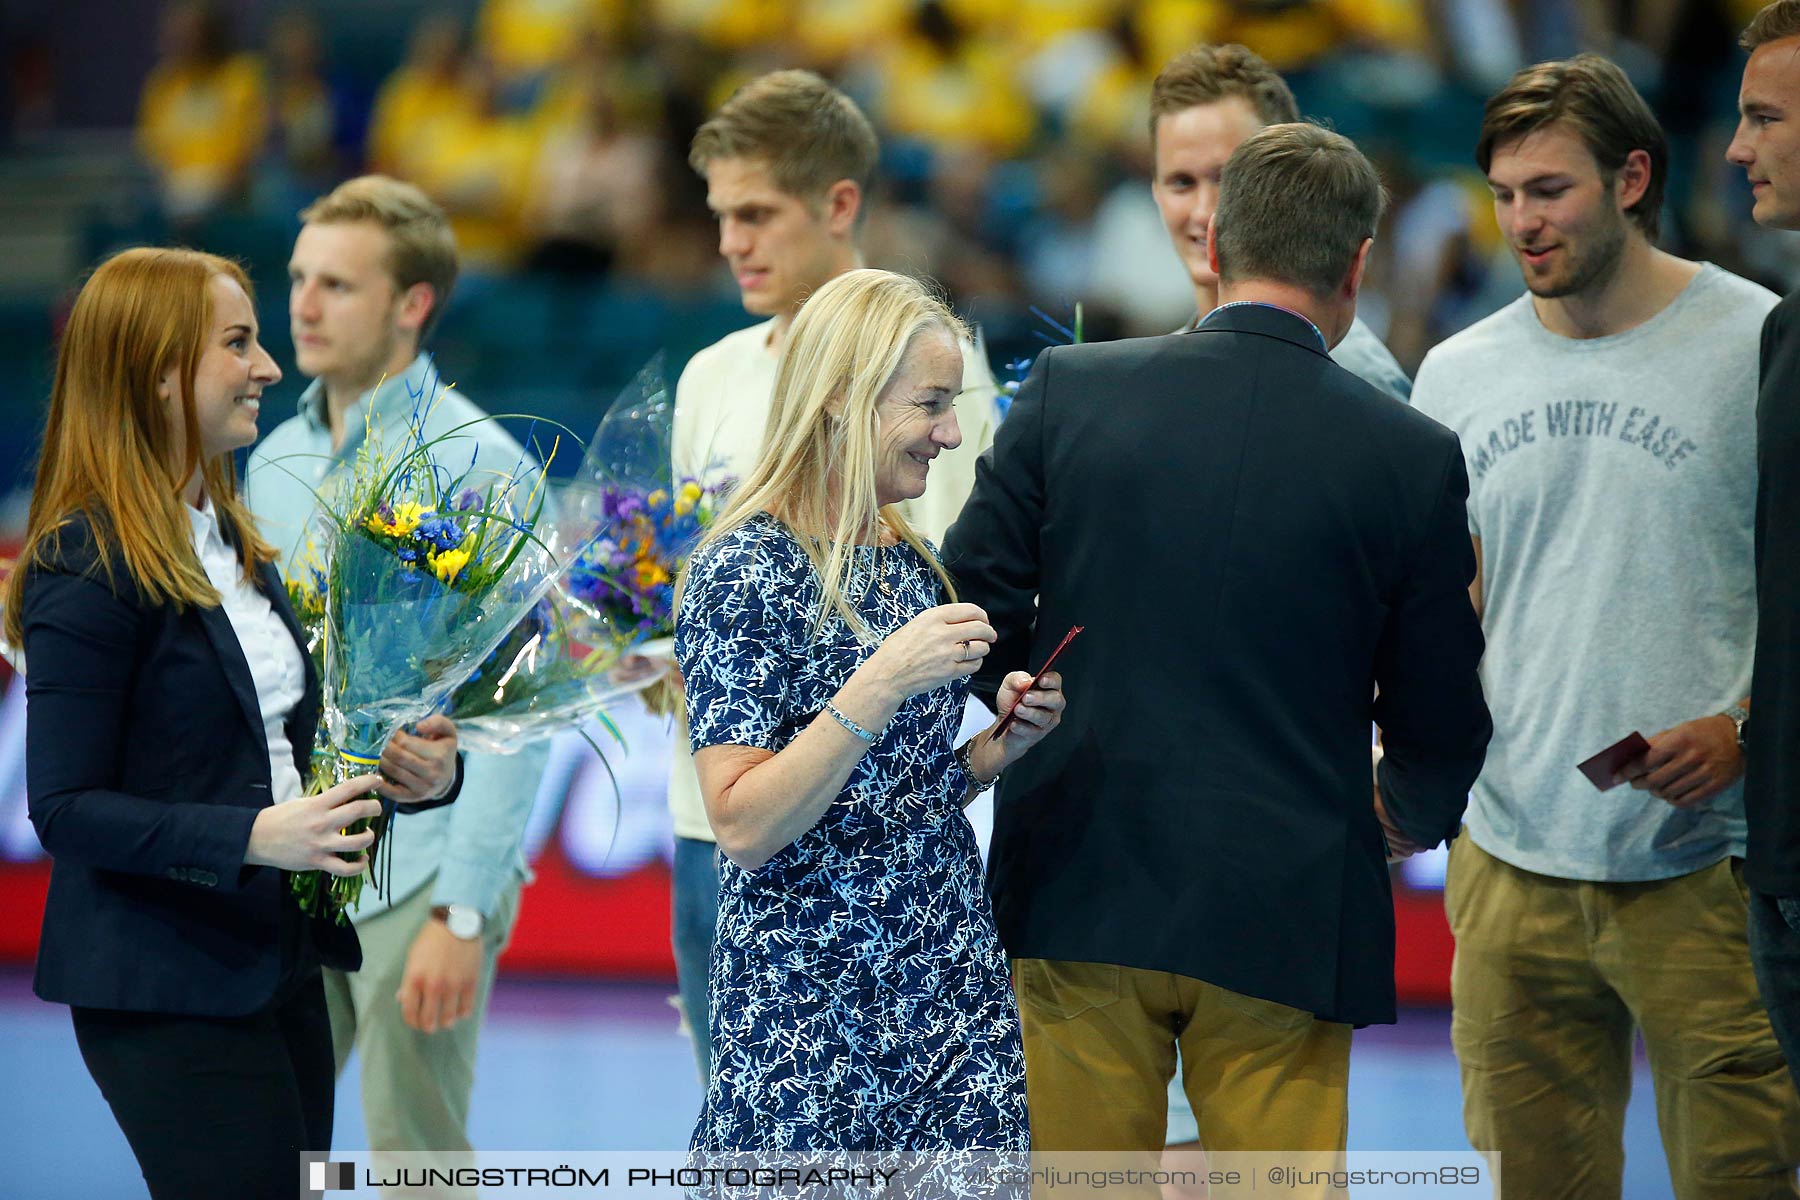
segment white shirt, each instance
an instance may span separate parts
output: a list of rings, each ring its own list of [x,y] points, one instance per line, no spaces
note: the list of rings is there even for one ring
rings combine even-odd
[[[201,509],[187,508],[196,552],[207,576],[222,598],[222,606],[244,655],[254,683],[270,761],[271,794],[274,804],[300,797],[304,788],[285,729],[287,717],[304,696],[305,676],[301,649],[265,594],[244,580],[238,557],[223,540],[210,499]]]

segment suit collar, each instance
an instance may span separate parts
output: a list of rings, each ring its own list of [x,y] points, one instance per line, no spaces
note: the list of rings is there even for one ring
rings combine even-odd
[[[1242,332],[1277,338],[1329,358],[1329,351],[1323,334],[1310,320],[1290,310],[1262,302],[1237,302],[1217,307],[1194,327],[1193,332]]]
[[[222,604],[209,607],[197,607],[200,623],[220,662],[232,691],[247,722],[260,744],[265,735],[254,681],[241,646]]]

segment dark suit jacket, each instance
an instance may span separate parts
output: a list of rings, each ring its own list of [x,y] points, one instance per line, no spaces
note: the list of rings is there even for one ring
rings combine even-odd
[[[1002,778],[990,859],[990,885],[1001,935],[1011,956],[1117,964],[1176,973],[1350,1023],[1392,1022],[1394,927],[1384,842],[1371,806],[1370,719],[1384,729],[1383,789],[1389,809],[1409,837],[1430,845],[1454,836],[1492,729],[1475,672],[1484,641],[1466,590],[1476,570],[1465,515],[1467,479],[1456,436],[1333,363],[1306,321],[1271,306],[1222,308],[1193,333],[1050,350],[1040,357],[978,470],[972,497],[947,537],[944,557],[963,599],[984,607],[999,635],[982,680],[1038,664],[1072,624],[1086,629],[1059,661],[1069,700],[1063,725]]]
[[[281,971],[284,931],[291,949],[297,912],[282,870],[243,865],[252,822],[271,801],[271,772],[254,681],[225,611],[147,603],[132,583],[115,548],[112,584],[97,565],[92,528],[80,517],[64,527],[54,569],[35,569],[26,583],[21,611],[26,661],[28,814],[53,862],[34,988],[46,1000],[91,1007],[225,1017],[257,1011],[272,997]],[[306,778],[320,709],[319,680],[305,649],[306,689],[285,727],[301,776]],[[354,970],[361,952],[352,927],[314,919],[311,938],[325,964]],[[274,568],[264,565],[259,583],[297,643],[305,644]]]
[[[1751,712],[1746,728],[1745,791],[1748,843],[1744,873],[1747,883],[1768,896],[1800,896],[1800,692],[1800,404],[1800,293],[1789,293],[1766,317],[1761,336],[1757,439],[1758,487],[1755,515],[1758,615]]]

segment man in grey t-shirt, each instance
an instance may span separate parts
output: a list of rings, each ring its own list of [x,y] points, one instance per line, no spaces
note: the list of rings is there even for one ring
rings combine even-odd
[[[1648,1046],[1668,1163],[1678,1197],[1792,1195],[1800,1147],[1800,1109],[1751,977],[1741,865],[1745,842],[1739,736],[1756,622],[1752,561],[1757,341],[1774,294],[1713,266],[1683,261],[1653,246],[1667,153],[1657,120],[1611,62],[1585,56],[1524,70],[1488,102],[1477,154],[1530,294],[1437,347],[1420,367],[1413,403],[1460,434],[1470,473],[1469,514],[1479,568],[1473,595],[1488,641],[1481,674],[1496,730],[1449,868],[1446,902],[1457,943],[1451,993],[1469,1136],[1476,1149],[1502,1151],[1509,1195],[1618,1197],[1634,1026]],[[1617,773],[1634,786],[1597,791],[1575,766],[1635,730],[1651,744]]]

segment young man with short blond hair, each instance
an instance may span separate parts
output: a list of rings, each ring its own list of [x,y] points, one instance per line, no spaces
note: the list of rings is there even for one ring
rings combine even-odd
[[[390,836],[392,887],[383,897],[368,890],[351,914],[364,949],[364,967],[357,973],[324,973],[339,1072],[354,1047],[359,1053],[368,1145],[378,1151],[467,1151],[466,1121],[480,1024],[527,873],[520,843],[548,752],[539,745],[510,756],[467,754],[464,790],[457,804],[399,820]],[[438,320],[457,276],[457,249],[444,213],[415,186],[380,175],[350,180],[305,209],[290,260],[290,323],[298,367],[314,379],[299,399],[298,413],[270,432],[251,454],[245,494],[285,567],[302,549],[320,492],[341,478],[371,429],[392,445],[406,436],[417,412],[428,439],[468,426],[433,449],[433,458],[458,475],[475,463],[496,474],[536,462],[515,440],[443,379],[421,344]]]

